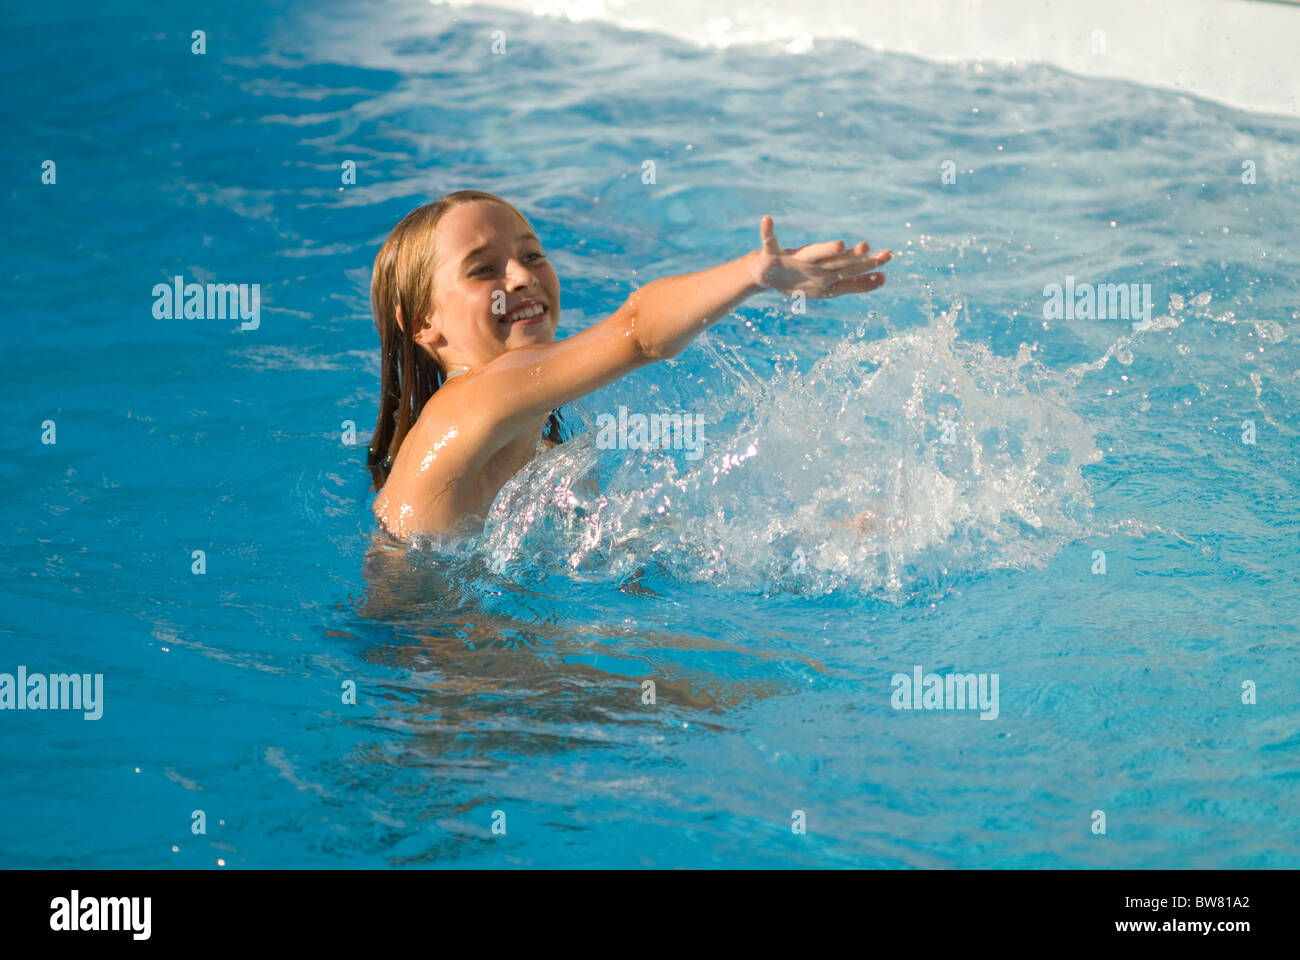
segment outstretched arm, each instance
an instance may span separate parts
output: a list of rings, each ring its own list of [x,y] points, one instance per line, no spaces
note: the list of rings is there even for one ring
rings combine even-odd
[[[870,272],[891,259],[891,250],[871,255],[865,241],[847,250],[842,240],[818,243],[787,250],[778,245],[772,218],[765,216],[760,223],[761,246],[743,257],[703,271],[658,279],[635,291],[615,314],[582,332],[558,342],[514,349],[496,359],[482,372],[483,398],[493,409],[502,434],[593,391],[646,364],[679,354],[697,335],[727,315],[750,296],[770,288],[789,294],[800,292],[812,300],[870,291],[885,283],[883,274]]]
[[[678,355],[697,335],[728,314],[748,297],[767,289],[777,289],[788,294],[801,290],[808,298],[825,298],[869,291],[885,283],[883,274],[868,272],[890,260],[891,250],[868,256],[869,247],[864,241],[847,252],[842,241],[823,242],[792,250],[779,247],[771,217],[765,216],[760,223],[760,248],[736,260],[708,270],[656,280],[630,295],[629,307],[636,326],[635,335],[645,355],[655,360]]]
[[[752,251],[740,258],[702,271],[657,279],[631,294],[626,305],[632,319],[634,334],[642,354],[652,360],[676,356],[700,333],[727,315],[748,298],[764,290],[753,275],[757,251]]]

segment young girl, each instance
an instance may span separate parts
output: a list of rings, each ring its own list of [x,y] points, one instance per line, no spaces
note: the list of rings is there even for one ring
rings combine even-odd
[[[463,189],[412,211],[394,228],[376,257],[371,286],[372,307],[382,343],[381,406],[367,461],[378,493],[372,511],[386,531],[402,539],[418,533],[468,534],[479,531],[501,487],[536,455],[562,440],[555,410],[649,363],[678,355],[692,339],[753,295],[769,288],[820,299],[870,291],[884,283],[883,273],[870,272],[891,259],[891,250],[869,255],[865,241],[847,250],[841,240],[781,249],[770,216],[760,220],[760,248],[730,262],[703,271],[655,280],[634,292],[613,315],[566,339],[555,341],[560,305],[560,283],[527,219],[507,201],[487,192]]]

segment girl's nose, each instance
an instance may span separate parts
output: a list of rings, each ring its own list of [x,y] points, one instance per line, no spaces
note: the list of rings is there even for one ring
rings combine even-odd
[[[519,287],[528,287],[533,285],[536,279],[534,273],[526,266],[517,260],[511,258],[506,267],[507,285],[509,289],[515,289]]]

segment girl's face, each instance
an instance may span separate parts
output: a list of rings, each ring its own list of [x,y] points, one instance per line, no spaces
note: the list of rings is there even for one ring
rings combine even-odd
[[[415,339],[435,351],[448,372],[485,363],[517,346],[554,341],[561,299],[558,280],[536,236],[511,210],[495,202],[475,201],[459,205],[444,215],[434,229],[437,255],[434,279],[434,308],[428,324]]]

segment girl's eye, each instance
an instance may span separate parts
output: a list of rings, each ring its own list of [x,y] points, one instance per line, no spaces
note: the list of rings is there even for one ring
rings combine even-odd
[[[472,276],[487,275],[482,272],[492,273],[494,268],[489,265],[482,265],[470,271],[468,275]],[[539,251],[535,251],[525,255],[525,260],[532,258],[539,260],[546,260],[545,254]]]

